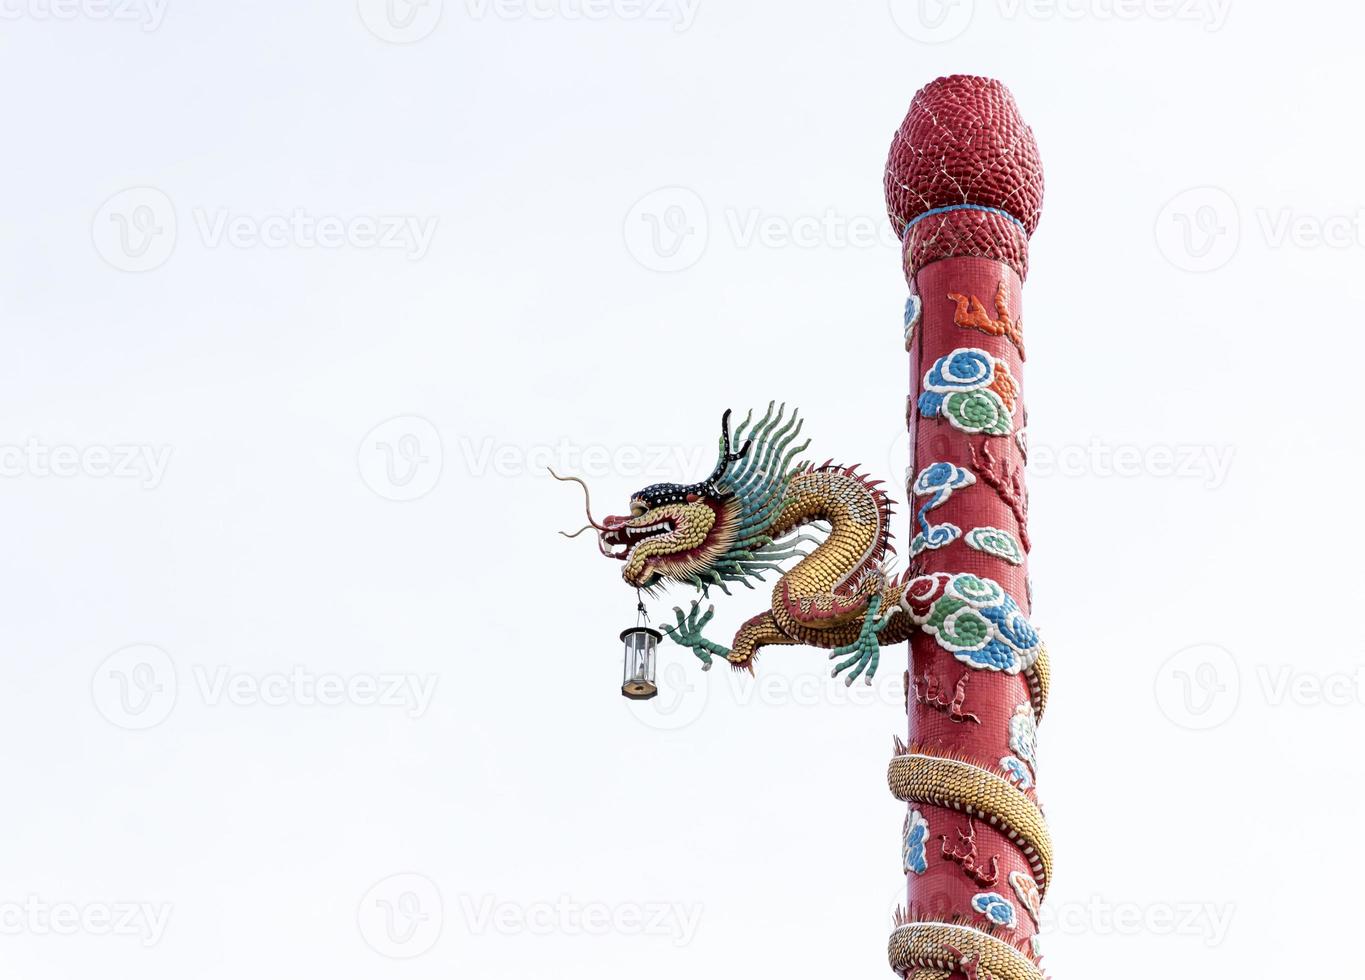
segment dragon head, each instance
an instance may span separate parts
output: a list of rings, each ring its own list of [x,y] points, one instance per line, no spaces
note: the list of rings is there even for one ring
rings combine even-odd
[[[723,415],[718,461],[711,475],[695,484],[660,483],[644,487],[631,495],[629,515],[609,516],[599,523],[587,514],[603,554],[623,562],[622,577],[632,588],[651,589],[668,579],[702,588],[761,576],[761,571],[795,552],[766,533],[777,515],[790,475],[787,466],[804,445],[785,452],[803,425],[794,413],[783,427],[784,408],[774,413],[771,403],[767,413],[738,451],[733,451],[728,409]],[[735,441],[749,428],[752,412],[736,431]]]
[[[747,440],[738,452],[730,452],[729,409],[723,414],[720,457],[711,475],[703,482],[687,485],[665,483],[649,485],[631,495],[629,516],[607,516],[598,535],[603,552],[626,563],[621,573],[627,583],[638,588],[650,588],[664,578],[685,582],[712,566],[733,544],[738,528],[739,500],[722,481],[732,464],[744,458],[753,444]]]

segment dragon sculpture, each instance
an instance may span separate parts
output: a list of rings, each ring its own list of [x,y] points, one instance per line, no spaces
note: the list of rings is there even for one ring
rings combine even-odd
[[[892,502],[878,484],[851,466],[798,462],[810,440],[796,444],[804,424],[797,414],[773,405],[752,425],[752,412],[730,434],[728,410],[722,418],[718,460],[712,473],[698,484],[653,484],[631,494],[629,515],[594,520],[585,484],[588,525],[569,537],[595,529],[601,553],[623,563],[622,578],[629,586],[655,594],[671,582],[700,591],[688,611],[674,607],[675,623],[662,628],[675,642],[692,650],[706,671],[720,657],[737,669],[751,671],[762,647],[804,645],[829,650],[835,676],[871,679],[878,667],[880,648],[926,634],[974,674],[1026,681],[1029,703],[1028,732],[1046,704],[1048,679],[1046,651],[1010,595],[993,579],[969,573],[921,573],[918,559],[900,579],[890,574]],[[898,741],[889,777],[894,794],[906,802],[942,807],[983,822],[1018,846],[1028,864],[1030,895],[1043,895],[1051,874],[1051,845],[1035,795],[1009,769],[983,767],[927,744],[910,747]],[[775,572],[769,608],[743,623],[728,648],[702,635],[715,610],[700,605],[714,587],[728,595],[734,582],[752,589]],[[897,934],[902,942],[911,935],[954,940],[953,949],[995,965],[1008,947],[1022,971],[991,976],[1033,978],[1032,965],[1007,941],[962,926],[938,922]],[[927,512],[942,500],[936,497],[919,511],[915,549],[928,549],[944,526],[928,524]],[[962,710],[963,695],[937,705],[952,722],[982,719]],[[903,962],[946,962],[910,947]],[[911,491],[921,493],[942,473],[921,473]],[[931,703],[921,690],[916,700]]]
[[[772,404],[756,423],[751,412],[731,435],[729,411],[722,418],[718,461],[700,484],[651,484],[632,495],[629,515],[588,521],[602,553],[621,562],[624,582],[651,595],[672,582],[702,593],[665,631],[709,668],[717,658],[749,672],[765,647],[805,645],[829,651],[834,676],[872,681],[883,646],[910,642],[906,685],[907,739],[896,738],[887,778],[891,793],[906,806],[901,843],[907,902],[896,916],[888,947],[890,966],[903,980],[1043,980],[1038,936],[1041,904],[1053,877],[1052,845],[1037,795],[1037,727],[1048,701],[1049,660],[1030,622],[1026,413],[1023,404],[1024,335],[1020,294],[1028,269],[1028,245],[1041,211],[1043,180],[1036,144],[1006,88],[992,79],[951,75],[921,89],[893,143],[886,176],[888,212],[901,236],[909,295],[904,322],[911,383],[906,416],[912,448],[905,493],[915,506],[905,575],[892,576],[891,500],[856,467],[802,462],[801,419]],[[713,588],[729,594],[732,583],[752,588],[774,573],[769,606],[742,624],[728,647],[703,636],[715,607],[701,608]]]
[[[631,495],[629,516],[608,516],[601,524],[588,515],[604,553],[623,562],[622,578],[637,589],[652,591],[668,581],[696,587],[706,598],[713,586],[728,594],[730,582],[753,588],[770,571],[778,574],[769,609],[744,622],[728,648],[705,637],[702,632],[714,614],[714,605],[701,612],[701,599],[693,602],[689,613],[675,607],[676,624],[663,628],[674,641],[692,650],[707,670],[718,656],[737,669],[752,670],[756,655],[765,646],[803,644],[831,651],[836,676],[844,672],[849,685],[861,674],[869,684],[877,669],[880,645],[905,642],[911,623],[897,615],[904,585],[891,582],[883,562],[893,552],[890,529],[891,501],[878,485],[852,467],[793,462],[810,441],[795,445],[804,421],[770,403],[764,416],[751,429],[752,411],[730,436],[728,410],[723,417],[719,460],[708,479],[692,485],[654,484]],[[800,560],[785,572],[781,563]],[[732,452],[732,443],[742,439],[742,448]]]

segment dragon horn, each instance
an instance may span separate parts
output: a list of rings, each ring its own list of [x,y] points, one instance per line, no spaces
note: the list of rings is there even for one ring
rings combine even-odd
[[[589,526],[599,531],[608,530],[593,518],[591,511],[590,497],[589,490],[585,482],[580,477],[561,477],[550,467],[546,467],[552,477],[562,482],[576,482],[582,487],[585,498],[585,511],[589,525],[571,535],[562,531],[558,533],[566,537],[575,537]]]
[[[747,439],[738,453],[731,453],[731,441],[729,425],[731,410],[726,409],[722,417],[722,428],[721,453],[716,468],[706,482],[713,483],[721,478],[728,468],[730,463],[740,460],[746,456],[752,444],[752,439]]]

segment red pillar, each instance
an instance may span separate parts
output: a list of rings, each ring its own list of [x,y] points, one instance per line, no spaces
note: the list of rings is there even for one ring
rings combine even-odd
[[[892,967],[905,976],[1038,977],[1037,907],[1050,875],[1050,850],[1037,808],[1033,731],[1046,699],[1047,653],[1029,647],[1025,623],[1001,646],[970,650],[980,639],[969,603],[932,604],[955,587],[1002,591],[1018,610],[997,593],[990,612],[1015,626],[1032,612],[1027,568],[1026,419],[1023,388],[1026,346],[1021,320],[1021,288],[1027,273],[1029,239],[1039,219],[1044,184],[1036,144],[1004,85],[986,78],[955,76],[939,79],[918,92],[891,148],[885,180],[889,215],[903,233],[904,267],[912,296],[906,312],[911,391],[906,411],[913,452],[906,490],[912,522],[911,594],[921,594],[907,684],[908,742],[893,761],[892,788],[907,804],[906,833],[907,911],[891,942]],[[961,605],[969,619],[944,618]],[[912,762],[923,762],[927,776],[909,771]]]

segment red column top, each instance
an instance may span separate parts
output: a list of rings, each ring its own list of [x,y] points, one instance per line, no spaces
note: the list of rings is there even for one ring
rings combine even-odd
[[[939,78],[923,87],[914,97],[907,115],[893,139],[886,168],[885,186],[888,214],[895,228],[906,240],[907,279],[915,270],[937,259],[969,255],[993,258],[1010,263],[1024,279],[1027,267],[1027,242],[1040,220],[1044,186],[1041,162],[1032,130],[1025,124],[1009,91],[998,81],[978,76],[956,75]]]

